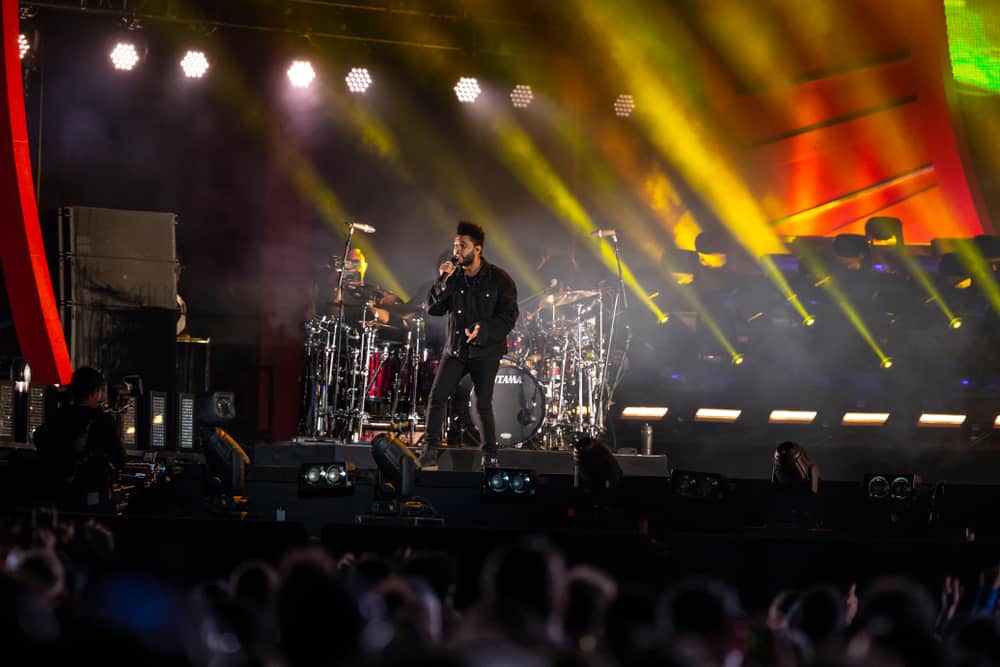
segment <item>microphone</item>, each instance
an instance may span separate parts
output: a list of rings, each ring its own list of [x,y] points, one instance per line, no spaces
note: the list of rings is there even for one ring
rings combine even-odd
[[[461,259],[458,255],[454,255],[449,261],[452,261],[450,262],[458,268],[461,264]]]
[[[374,227],[368,224],[352,222],[348,222],[347,225],[352,228],[359,231],[370,234],[374,233],[376,231]]]
[[[612,237],[612,238],[616,237],[616,230],[612,229],[598,229],[591,232],[590,235],[592,237],[599,238]]]

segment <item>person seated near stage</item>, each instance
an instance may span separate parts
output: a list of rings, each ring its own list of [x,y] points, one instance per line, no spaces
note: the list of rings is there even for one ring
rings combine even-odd
[[[820,467],[811,461],[805,449],[796,442],[787,441],[778,445],[774,452],[771,479],[774,492],[774,502],[771,515],[772,523],[786,526],[815,527],[820,521]]]
[[[101,397],[105,382],[101,373],[92,367],[81,367],[74,372],[69,390],[69,404],[47,416],[45,422],[35,431],[34,440],[43,464],[46,481],[60,505],[67,509],[80,511],[109,509],[111,489],[119,471],[124,466],[126,454],[117,425],[111,414],[102,408]]]

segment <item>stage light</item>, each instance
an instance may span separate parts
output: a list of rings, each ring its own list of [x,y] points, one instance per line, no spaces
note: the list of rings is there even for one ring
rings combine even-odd
[[[298,88],[306,88],[310,86],[316,77],[316,74],[311,63],[305,60],[294,60],[287,71],[288,78],[292,86]]]
[[[722,474],[685,470],[673,470],[670,475],[670,487],[673,495],[681,497],[701,500],[720,501],[726,497],[728,489],[728,481]]]
[[[639,406],[629,406],[624,408],[621,414],[621,419],[662,419],[669,411],[669,407]]]
[[[161,449],[166,447],[167,441],[166,415],[167,411],[167,396],[166,392],[150,391],[146,395],[147,402],[146,407],[147,412],[143,423],[146,439],[145,445],[149,448]]]
[[[354,486],[354,480],[352,474],[353,464],[342,462],[333,462],[331,463],[308,463],[301,466],[299,477],[299,490],[302,495],[310,495],[335,494],[340,495],[351,492]]]
[[[920,476],[916,474],[891,474],[879,473],[865,475],[864,485],[868,498],[877,501],[889,499],[898,500],[905,500],[911,498],[916,490],[920,487],[922,481]]]
[[[803,319],[803,325],[807,327],[811,327],[815,325],[816,320],[815,316],[809,315]]]
[[[614,104],[614,109],[616,116],[623,117],[629,117],[635,109],[635,104],[632,95],[628,94],[619,95]]]
[[[110,58],[114,68],[121,71],[131,71],[138,63],[140,59],[139,53],[135,45],[130,42],[118,42],[110,54]]]
[[[890,413],[880,412],[845,412],[841,424],[845,426],[880,426],[884,425],[890,416]]]
[[[189,450],[194,448],[194,430],[195,398],[190,394],[177,394],[177,448],[183,450]]]
[[[511,494],[525,496],[535,494],[536,480],[533,472],[529,470],[498,468],[489,468],[484,471],[482,485],[483,491],[492,494]]]
[[[454,90],[458,100],[463,103],[474,103],[480,94],[481,90],[479,85],[477,79],[470,77],[461,77],[454,87]]]
[[[421,465],[416,455],[397,437],[391,434],[378,434],[371,442],[371,450],[373,459],[384,481],[395,495],[400,495],[405,498],[411,495],[415,481],[415,473],[421,469]]]
[[[345,79],[348,90],[353,93],[365,93],[373,82],[369,72],[366,68],[356,68],[350,70]]]
[[[882,369],[887,370],[892,368],[894,364],[894,360],[890,357],[886,357],[881,361],[880,365]]]
[[[206,463],[213,476],[218,478],[223,489],[230,494],[238,494],[244,490],[246,469],[250,463],[250,459],[242,447],[234,438],[221,428],[215,428],[207,441],[205,448]]]
[[[23,60],[30,50],[30,42],[25,34],[21,33],[18,38],[19,59]]]
[[[15,391],[22,393],[27,392],[29,388],[31,380],[31,369],[30,365],[25,359],[19,358],[15,358],[10,365],[10,380],[14,385]]]
[[[180,66],[185,76],[189,78],[201,78],[205,75],[209,68],[209,63],[205,54],[201,51],[193,50],[189,50],[180,62]]]
[[[531,103],[533,99],[533,92],[530,86],[521,84],[514,87],[510,94],[511,102],[515,108],[527,108]]]
[[[965,414],[943,413],[922,413],[918,420],[918,426],[923,427],[957,428],[964,424],[967,417]]]
[[[994,424],[994,428],[1000,428],[1000,415],[995,416]]]
[[[794,424],[809,424],[813,422],[817,415],[817,411],[779,410],[772,410],[769,417],[769,423]]]
[[[662,313],[658,316],[657,320],[658,324],[662,325],[668,323],[670,318],[668,313]]]
[[[738,420],[742,413],[742,410],[730,409],[704,408],[699,408],[695,414],[695,421],[732,423]]]
[[[744,355],[738,353],[733,355],[732,356],[731,361],[733,365],[738,366],[743,364],[745,360]]]
[[[955,317],[950,320],[949,325],[950,329],[958,329],[962,327],[963,323],[962,319],[958,317]]]
[[[215,392],[209,395],[199,397],[197,401],[197,419],[199,423],[207,425],[222,425],[230,422],[236,417],[235,400],[235,394],[231,392]]]

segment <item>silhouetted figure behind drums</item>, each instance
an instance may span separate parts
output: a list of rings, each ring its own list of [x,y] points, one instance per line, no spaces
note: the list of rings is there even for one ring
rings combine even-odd
[[[474,386],[485,465],[495,465],[497,441],[493,405],[493,389],[501,358],[507,351],[507,337],[518,317],[517,294],[514,282],[505,271],[483,259],[484,233],[480,226],[466,222],[459,222],[453,247],[454,257],[439,267],[439,276],[427,296],[428,314],[436,316],[448,315],[441,362],[436,373],[429,400],[424,458],[427,463],[432,462],[436,447],[440,445],[444,426],[446,401],[455,391],[463,377],[470,375]]]

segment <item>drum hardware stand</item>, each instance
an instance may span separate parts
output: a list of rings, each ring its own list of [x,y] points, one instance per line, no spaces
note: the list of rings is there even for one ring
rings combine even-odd
[[[618,290],[616,291],[607,343],[606,352],[602,349],[601,354],[601,367],[598,388],[600,409],[595,417],[595,424],[601,433],[606,430],[605,420],[606,416],[606,411],[610,409],[611,395],[613,388],[607,384],[607,376],[619,311],[619,304],[621,304],[621,312],[628,311],[628,301],[627,292],[624,281],[619,240],[616,234],[612,234],[611,239],[614,245],[618,276]]]

